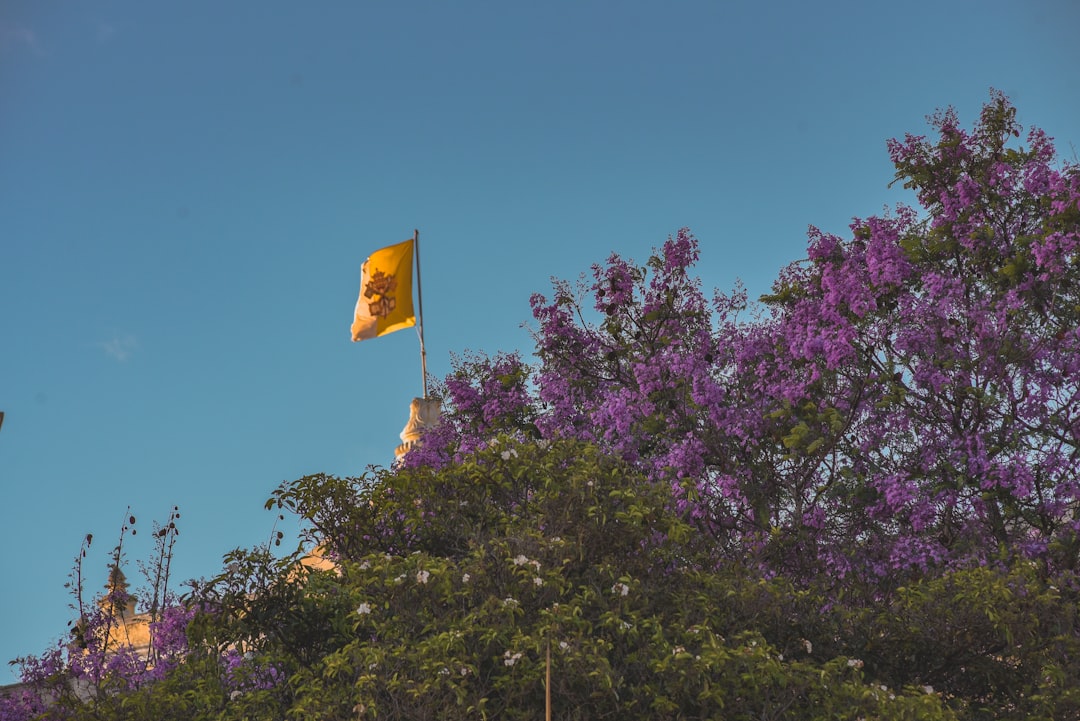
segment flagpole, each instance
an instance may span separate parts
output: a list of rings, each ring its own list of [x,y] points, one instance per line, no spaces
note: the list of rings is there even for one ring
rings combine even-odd
[[[426,352],[424,343],[423,322],[422,287],[420,269],[419,238],[419,234],[418,229],[414,229],[414,252],[416,260],[417,289],[418,303],[418,330],[421,358],[423,398],[426,400],[428,396],[426,362]]]

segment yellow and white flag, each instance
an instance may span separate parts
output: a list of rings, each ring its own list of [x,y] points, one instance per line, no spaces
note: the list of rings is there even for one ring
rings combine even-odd
[[[354,342],[378,337],[403,328],[414,326],[416,322],[412,298],[412,277],[414,240],[412,239],[374,251],[362,265],[360,294],[356,305],[352,327],[352,338]]]

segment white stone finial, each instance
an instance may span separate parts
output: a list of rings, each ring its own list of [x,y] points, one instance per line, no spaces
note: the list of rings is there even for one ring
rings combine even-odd
[[[438,425],[441,419],[441,404],[437,399],[413,398],[410,404],[410,417],[405,427],[399,435],[403,443],[395,449],[395,458],[400,459],[420,439],[424,430]]]

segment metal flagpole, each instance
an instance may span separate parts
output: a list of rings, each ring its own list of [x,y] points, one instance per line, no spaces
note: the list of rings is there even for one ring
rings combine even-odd
[[[418,303],[418,330],[421,358],[423,398],[426,400],[428,396],[426,364],[426,352],[424,343],[423,322],[422,287],[420,270],[419,237],[418,229],[414,229],[414,252],[416,260],[417,289]]]

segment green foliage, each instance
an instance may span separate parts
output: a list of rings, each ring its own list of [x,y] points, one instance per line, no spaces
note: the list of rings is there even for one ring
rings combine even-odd
[[[743,719],[954,718],[941,696],[906,683],[873,677],[839,650],[829,656],[813,653],[794,614],[825,605],[820,597],[779,580],[759,581],[738,567],[714,568],[691,525],[670,509],[670,491],[585,443],[516,444],[502,437],[480,452],[444,470],[375,471],[361,479],[306,478],[280,488],[271,500],[325,528],[348,529],[349,538],[322,537],[338,558],[336,571],[307,571],[259,553],[231,555],[226,572],[201,593],[218,610],[201,618],[204,648],[238,644],[257,662],[284,670],[289,680],[278,689],[245,690],[220,709],[220,718],[354,718],[527,719],[544,717],[546,658],[550,651],[554,718]]]
[[[671,509],[669,489],[583,442],[519,443],[503,437],[451,467],[373,471],[361,479],[309,477],[282,486],[270,501],[343,536],[321,538],[337,559],[334,570],[316,570],[300,562],[301,554],[279,560],[263,549],[229,554],[222,574],[197,589],[191,599],[204,609],[189,627],[190,655],[160,681],[74,705],[72,718],[141,719],[535,719],[543,718],[549,652],[553,719],[1080,719],[1080,650],[1077,633],[1078,583],[1033,564],[959,569],[890,590],[847,583],[838,597],[836,582],[797,586],[783,577],[764,578],[735,562],[719,566],[688,520]]]

